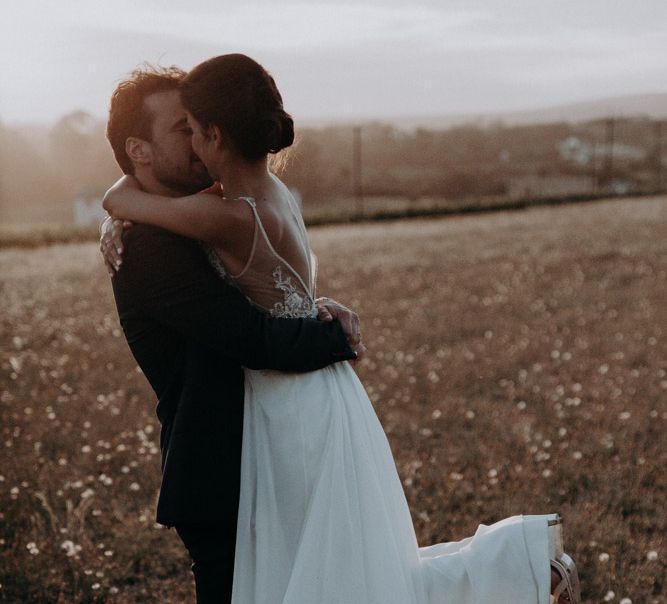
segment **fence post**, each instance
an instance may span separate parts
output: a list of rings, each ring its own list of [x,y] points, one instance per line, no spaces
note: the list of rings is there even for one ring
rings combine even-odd
[[[615,118],[611,117],[606,120],[606,133],[604,171],[603,169],[604,179],[604,183],[606,187],[611,188],[613,178],[614,164],[614,160],[613,156],[614,152],[615,124]]]
[[[664,171],[662,155],[663,155],[663,143],[662,139],[663,133],[663,126],[664,122],[662,120],[658,119],[655,124],[655,139],[656,171],[656,185],[657,192],[662,192],[664,189]]]
[[[363,201],[362,172],[362,160],[361,153],[362,149],[361,144],[361,126],[355,126],[353,129],[353,151],[352,164],[353,188],[357,206],[357,212],[358,216],[363,216],[364,212]]]

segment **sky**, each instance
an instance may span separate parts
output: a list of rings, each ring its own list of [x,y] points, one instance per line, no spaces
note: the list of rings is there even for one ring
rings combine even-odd
[[[288,111],[298,119],[345,119],[503,112],[548,107],[565,103],[614,96],[667,91],[667,2],[663,0],[418,0],[301,1],[117,0],[17,0],[3,3],[0,15],[0,121],[11,124],[50,123],[78,108],[105,117],[111,92],[124,75],[145,61],[189,69],[209,57],[230,52],[243,52],[258,60],[274,75]]]

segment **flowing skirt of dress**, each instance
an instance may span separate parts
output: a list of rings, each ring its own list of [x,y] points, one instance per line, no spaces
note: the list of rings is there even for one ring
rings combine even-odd
[[[473,537],[460,541],[419,548],[406,499],[386,436],[361,383],[349,363],[340,363],[315,372],[299,374],[246,370],[244,424],[240,498],[233,591],[233,604],[482,604],[490,603],[549,604],[549,516],[515,516],[489,526],[481,525]]]

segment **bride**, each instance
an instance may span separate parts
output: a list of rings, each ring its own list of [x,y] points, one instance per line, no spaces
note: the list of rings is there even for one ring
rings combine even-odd
[[[385,434],[367,396],[350,363],[344,362],[307,374],[290,374],[246,369],[241,485],[233,591],[234,604],[452,604],[580,602],[577,570],[560,545],[560,519],[557,515],[515,516],[489,526],[481,525],[471,538],[419,548],[408,507]],[[203,242],[219,275],[237,286],[253,304],[274,317],[316,317],[315,264],[300,211],[288,189],[268,168],[267,156],[293,144],[293,123],[271,76],[255,61],[239,53],[212,58],[193,69],[183,81],[182,100],[187,110],[193,148],[212,176],[223,184],[224,197],[211,191],[180,198],[167,198],[142,192],[134,178],[125,175],[106,193],[104,206],[114,218],[152,224]]]

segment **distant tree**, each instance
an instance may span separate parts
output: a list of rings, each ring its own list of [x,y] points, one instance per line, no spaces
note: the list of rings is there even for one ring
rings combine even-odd
[[[416,198],[423,196],[444,197],[495,196],[504,194],[512,181],[526,176],[559,177],[584,176],[595,177],[601,168],[605,153],[605,120],[577,124],[561,123],[509,126],[499,122],[486,125],[465,124],[446,130],[417,129],[413,131],[400,130],[386,123],[370,122],[361,125],[362,186],[365,195]],[[78,198],[96,199],[120,173],[104,135],[105,123],[83,111],[76,111],[62,117],[51,129],[23,130],[0,124],[0,219],[4,222],[73,222],[73,202]],[[353,196],[353,124],[317,128],[305,128],[297,130],[297,140],[281,176],[288,185],[298,189],[305,204],[325,203]],[[615,131],[614,177],[636,186],[654,187],[659,173],[657,167],[666,146],[656,144],[656,126],[648,119],[619,119]],[[590,161],[582,163],[561,153],[562,142],[571,137],[590,152]]]
[[[51,130],[49,145],[53,165],[57,171],[67,195],[71,201],[82,189],[102,188],[110,184],[119,172],[105,138],[105,124],[84,111],[79,110],[62,117]]]
[[[62,217],[61,209],[53,201],[61,198],[62,192],[60,183],[47,159],[31,144],[24,137],[18,129],[0,125],[0,218],[3,224],[28,223],[46,223],[53,220],[60,221]]]

